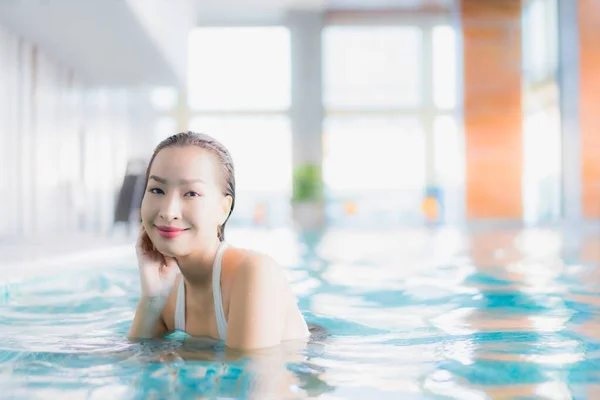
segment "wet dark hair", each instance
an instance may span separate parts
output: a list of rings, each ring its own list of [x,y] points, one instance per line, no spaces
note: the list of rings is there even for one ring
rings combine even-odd
[[[229,214],[223,224],[218,229],[217,233],[218,237],[221,242],[225,240],[225,233],[224,235],[225,226],[234,208],[235,202],[235,186],[234,165],[230,154],[226,147],[214,138],[206,134],[189,131],[173,135],[165,139],[157,145],[149,162],[146,172],[146,182],[144,187],[147,187],[151,167],[156,156],[160,150],[170,147],[176,147],[197,146],[210,152],[215,156],[222,166],[223,174],[222,186],[223,194],[232,198],[232,202]]]

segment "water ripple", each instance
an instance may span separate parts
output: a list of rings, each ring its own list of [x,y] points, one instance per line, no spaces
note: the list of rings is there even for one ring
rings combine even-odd
[[[279,398],[293,398],[331,393],[340,398],[495,398],[499,397],[592,398],[600,392],[600,268],[581,251],[581,260],[572,239],[566,247],[562,233],[543,231],[524,231],[462,235],[446,231],[367,234],[363,232],[331,231],[311,237],[279,239],[277,253],[285,255],[289,277],[308,321],[322,328],[307,345],[294,345],[273,356],[228,359],[222,345],[175,336],[162,340],[133,343],[125,339],[140,291],[135,268],[90,269],[83,273],[0,287],[0,387],[9,398],[51,397],[132,399],[207,396],[234,397],[256,393],[277,392]],[[589,242],[581,238],[580,246],[589,252]]]

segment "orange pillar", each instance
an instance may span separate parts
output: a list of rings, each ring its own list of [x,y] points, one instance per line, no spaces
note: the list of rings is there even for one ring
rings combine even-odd
[[[468,219],[517,220],[522,219],[522,170],[523,162],[521,92],[521,0],[462,0],[461,4],[464,56],[464,108],[466,172],[466,206]]]
[[[579,27],[580,49],[580,115],[581,137],[582,186],[582,210],[584,218],[600,218],[600,0],[579,0]]]

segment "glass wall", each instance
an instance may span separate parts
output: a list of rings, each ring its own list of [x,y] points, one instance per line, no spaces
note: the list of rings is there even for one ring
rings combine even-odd
[[[188,102],[191,115],[189,125],[191,130],[207,133],[221,141],[231,152],[236,168],[236,188],[237,194],[236,209],[231,218],[231,223],[241,225],[276,226],[289,223],[292,185],[292,142],[290,122],[288,114],[291,101],[290,33],[286,27],[215,27],[197,28],[190,34]]]
[[[433,171],[430,185],[439,190],[441,206],[440,221],[454,224],[463,222],[465,214],[465,165],[464,136],[461,122],[459,96],[459,88],[462,84],[460,77],[462,72],[459,67],[459,47],[457,31],[453,25],[435,24],[431,30],[431,50],[425,54],[431,54],[431,69],[432,95],[433,101],[427,118],[429,133],[433,135],[432,145]]]
[[[456,220],[461,213],[460,194],[464,180],[461,167],[462,153],[462,138],[456,122],[455,110],[457,101],[457,64],[455,31],[451,26],[430,24],[418,25],[393,26],[359,25],[334,25],[326,27],[323,33],[323,92],[325,112],[324,131],[324,174],[327,204],[327,216],[330,223],[340,225],[373,224],[378,226],[423,224],[422,204],[428,188],[436,188],[445,212],[443,220]]]
[[[447,24],[430,21],[426,23],[388,25],[328,23],[322,30],[322,87],[322,102],[325,112],[323,123],[323,172],[326,200],[326,217],[329,224],[341,226],[364,225],[390,226],[422,224],[425,219],[423,204],[428,189],[434,188],[443,211],[440,221],[455,222],[462,219],[464,206],[463,134],[456,115],[458,100],[459,74],[455,28]],[[189,80],[186,92],[179,94],[168,88],[157,88],[153,101],[160,114],[155,125],[156,143],[181,128],[204,132],[221,140],[231,150],[237,169],[238,201],[231,223],[273,226],[290,223],[291,214],[292,174],[291,89],[291,42],[289,29],[283,26],[253,27],[199,27],[191,33],[189,43]]]
[[[561,209],[561,132],[559,94],[557,78],[558,70],[558,17],[556,0],[529,0],[524,4],[523,19],[523,66],[524,154],[523,189],[524,221],[528,224],[538,224],[558,221],[562,216]]]

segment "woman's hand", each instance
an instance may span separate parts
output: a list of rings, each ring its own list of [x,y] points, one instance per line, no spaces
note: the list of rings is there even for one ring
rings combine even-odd
[[[142,225],[136,245],[136,253],[137,257],[141,283],[142,297],[153,298],[162,298],[166,299],[169,295],[174,285],[176,277],[179,272],[179,268],[175,259],[171,257],[165,256],[156,249]]]

